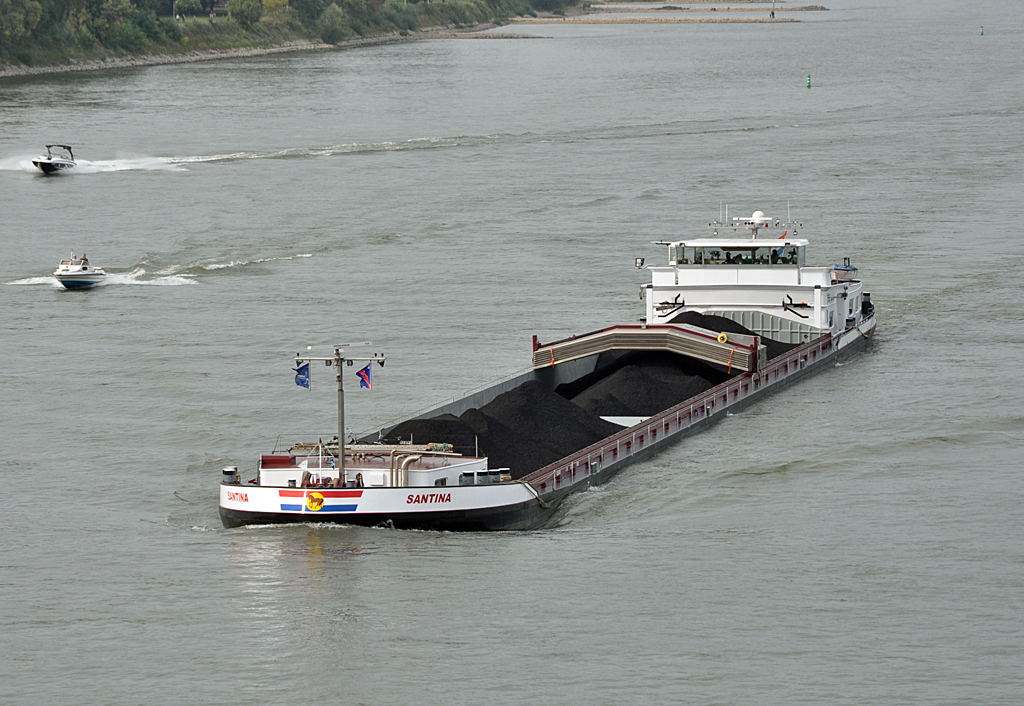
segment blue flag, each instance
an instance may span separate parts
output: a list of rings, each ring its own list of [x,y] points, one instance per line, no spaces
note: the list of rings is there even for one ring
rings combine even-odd
[[[371,364],[366,364],[368,365],[356,372],[356,374],[360,379],[360,388],[364,387],[371,390]]]
[[[292,369],[296,372],[295,381],[296,385],[309,389],[310,389],[310,368],[308,362],[296,368]]]

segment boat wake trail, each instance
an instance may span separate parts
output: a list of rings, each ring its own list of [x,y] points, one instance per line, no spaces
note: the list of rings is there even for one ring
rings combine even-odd
[[[76,173],[98,173],[128,171],[188,171],[185,167],[173,161],[173,158],[153,157],[137,157],[133,158],[123,158],[111,160],[78,160]]]
[[[212,272],[220,270],[228,270],[278,261],[288,261],[298,259],[310,258],[314,255],[308,253],[241,260],[210,258],[195,261],[181,265],[171,265],[155,271],[156,275],[191,277],[204,272]]]
[[[14,285],[48,285],[60,289],[64,287],[52,276],[46,276],[44,277],[30,277],[8,282],[5,284]]]
[[[265,159],[296,159],[418,150],[435,149],[484,145],[512,137],[508,135],[489,135],[483,136],[428,137],[397,141],[389,141],[369,143],[361,143],[357,142],[317,147],[300,147],[268,152],[246,151],[212,155],[169,158],[168,163],[177,165],[203,163],[234,162]]]
[[[32,159],[37,158],[39,154],[25,155],[0,158],[0,171],[20,171],[37,172],[41,173],[39,169],[32,164]]]
[[[174,158],[141,156],[143,157],[128,157],[109,160],[76,160],[76,167],[67,174],[87,174],[128,171],[171,171],[178,172],[187,171],[186,167],[176,162]],[[20,171],[41,174],[40,169],[33,165],[32,160],[38,158],[39,154],[31,154],[0,158],[0,171]]]
[[[295,254],[251,259],[247,260],[223,258],[208,258],[187,263],[162,266],[149,256],[145,256],[133,266],[120,272],[112,271],[108,267],[106,279],[93,287],[117,285],[173,286],[197,284],[196,277],[203,274],[225,270],[229,271],[279,261],[288,261],[314,257],[311,253]],[[62,285],[52,276],[36,276],[5,282],[9,285],[42,285],[63,289]]]
[[[108,273],[105,285],[136,285],[159,286],[179,286],[196,284],[191,275],[162,275],[154,273],[158,276],[147,277],[147,269],[139,267],[124,273]]]
[[[732,122],[712,121],[673,121],[667,123],[614,125],[598,130],[591,129],[546,133],[525,132],[521,133],[500,133],[480,135],[436,136],[399,140],[375,142],[355,142],[316,147],[298,147],[272,151],[242,151],[210,155],[185,156],[168,158],[168,163],[178,165],[208,163],[229,163],[267,159],[296,159],[439,149],[474,148],[514,143],[532,144],[545,143],[568,144],[585,141],[654,138],[729,132],[745,132],[776,129],[778,125],[736,121]]]
[[[89,287],[96,288],[114,285],[177,286],[195,284],[192,275],[153,276],[147,277],[147,271],[143,268],[136,268],[126,272],[118,273],[107,272],[107,276],[103,281]],[[11,285],[37,285],[48,286],[58,289],[63,289],[62,285],[52,276],[24,278],[5,283]]]

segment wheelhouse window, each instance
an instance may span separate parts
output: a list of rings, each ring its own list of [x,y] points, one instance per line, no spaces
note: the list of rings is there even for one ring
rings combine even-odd
[[[804,266],[804,248],[796,245],[764,246],[749,246],[724,248],[720,247],[689,247],[680,245],[671,247],[671,265],[793,265]]]

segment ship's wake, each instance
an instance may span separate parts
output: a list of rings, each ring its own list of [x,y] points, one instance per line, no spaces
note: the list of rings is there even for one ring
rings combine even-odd
[[[77,159],[75,168],[59,175],[89,174],[130,171],[172,171],[176,172],[187,171],[187,168],[177,162],[175,157],[163,157],[137,156],[139,157],[125,157],[108,160],[95,160]],[[31,162],[40,155],[33,154],[0,158],[0,171],[20,171],[42,175],[42,171]]]
[[[272,262],[310,258],[314,255],[308,253],[247,259],[236,259],[228,257],[200,259],[183,264],[173,264],[164,266],[154,270],[154,274],[162,276],[182,276],[193,277],[199,274],[224,270],[238,270],[244,268]],[[145,259],[140,265],[141,267],[149,262]]]
[[[126,285],[175,286],[195,284],[197,277],[207,273],[238,271],[251,267],[273,262],[289,261],[314,257],[311,253],[294,254],[247,259],[233,258],[228,256],[195,260],[182,264],[162,265],[155,256],[146,255],[133,265],[122,270],[105,268],[107,275],[104,282],[93,286]],[[34,276],[10,281],[5,284],[12,285],[37,285],[63,288],[53,276]]]
[[[108,272],[104,280],[89,288],[96,288],[117,285],[177,286],[195,284],[193,275],[150,276],[144,268],[136,268],[129,271],[117,273]],[[54,276],[38,276],[25,278],[7,282],[8,285],[28,285],[47,286],[58,289],[64,288]]]

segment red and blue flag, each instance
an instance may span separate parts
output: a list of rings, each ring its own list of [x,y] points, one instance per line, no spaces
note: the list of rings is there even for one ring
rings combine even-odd
[[[371,390],[371,365],[367,364],[364,368],[356,372],[356,374],[360,379],[360,388],[364,387]]]

